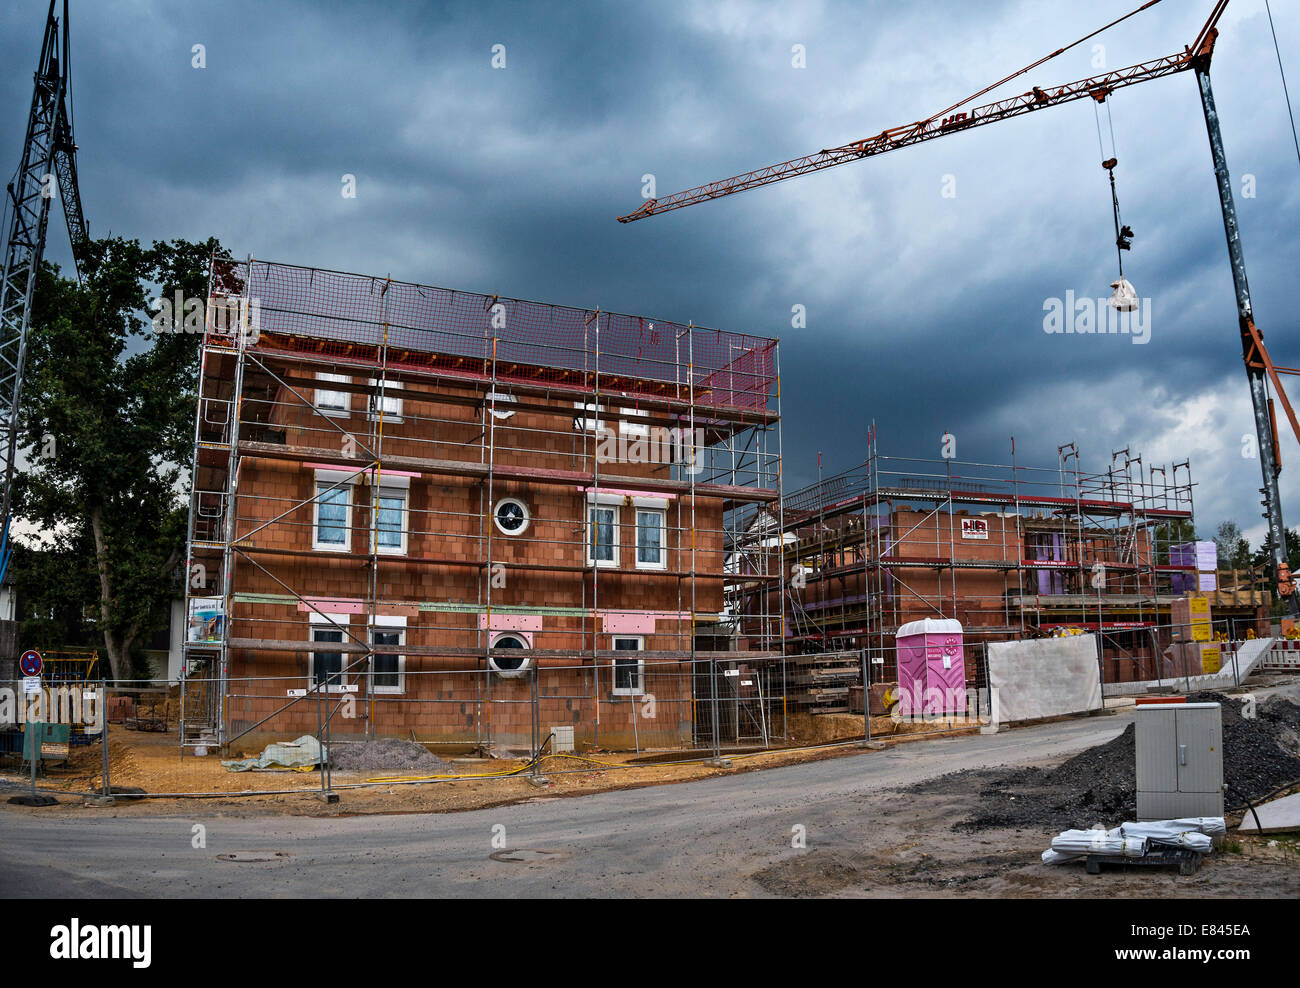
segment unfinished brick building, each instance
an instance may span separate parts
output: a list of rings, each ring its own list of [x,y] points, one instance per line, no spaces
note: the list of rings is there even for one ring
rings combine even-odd
[[[1071,629],[1101,633],[1104,682],[1130,681],[1158,676],[1156,657],[1172,643],[1171,606],[1183,596],[1182,582],[1198,573],[1170,549],[1195,537],[1190,464],[1148,466],[1127,450],[1114,455],[1105,472],[1084,473],[1074,444],[1058,448],[1055,468],[882,456],[873,441],[865,463],[784,497],[785,566],[799,571],[785,590],[787,664],[793,666],[791,702],[799,708],[835,712],[846,709],[848,685],[861,683],[861,661],[847,653],[838,664],[820,657],[829,652],[866,650],[872,681],[890,681],[894,670],[895,632],[905,624],[927,618],[955,618],[963,624],[968,653],[978,654],[983,642],[1029,637]],[[1254,581],[1244,574],[1218,574],[1211,601],[1218,619],[1231,619],[1238,635],[1250,628],[1266,634],[1268,598],[1262,571]],[[968,661],[966,674],[973,682],[981,667]]]
[[[775,340],[605,312],[570,308],[253,260],[215,266],[202,350],[190,530],[190,587],[183,744],[212,742],[252,749],[265,739],[316,733],[325,706],[333,733],[396,736],[465,747],[526,746],[556,726],[573,726],[576,740],[612,747],[693,745],[724,665],[780,659],[780,611],[753,610],[744,630],[728,619],[728,599],[780,579],[779,552],[745,534],[749,519],[764,507],[779,514],[779,419]],[[744,585],[724,561],[734,551],[745,552]]]

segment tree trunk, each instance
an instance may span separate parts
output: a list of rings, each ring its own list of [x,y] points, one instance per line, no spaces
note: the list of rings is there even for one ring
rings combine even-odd
[[[108,567],[108,558],[104,538],[102,509],[98,504],[90,509],[90,521],[94,539],[97,569],[100,585],[100,612],[104,641],[112,680],[125,680],[130,678],[130,651],[140,633],[140,622],[134,622],[123,634],[114,635],[110,620],[111,610],[114,599]],[[183,553],[174,549],[160,570],[163,575],[169,574],[181,560]]]
[[[97,569],[100,585],[100,614],[106,653],[108,658],[111,679],[122,680],[127,678],[130,642],[122,642],[113,635],[110,620],[110,608],[112,600],[112,593],[108,569],[108,559],[104,540],[102,508],[95,504],[90,511],[90,519],[94,539]]]

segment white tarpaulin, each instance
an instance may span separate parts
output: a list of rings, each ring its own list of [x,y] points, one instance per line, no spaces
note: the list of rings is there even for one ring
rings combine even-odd
[[[1126,837],[1140,837],[1160,845],[1181,847],[1204,854],[1211,853],[1213,838],[1195,829],[1191,829],[1175,821],[1160,821],[1141,823],[1125,823],[1119,828]]]
[[[994,643],[988,645],[989,683],[993,690],[993,712],[998,723],[1015,722],[1089,711],[1103,706],[1094,634],[1065,637]]]
[[[1198,817],[1140,823],[1124,823],[1113,829],[1067,830],[1052,839],[1052,847],[1041,855],[1043,864],[1063,864],[1091,854],[1126,857],[1142,857],[1161,848],[1176,847],[1204,854],[1212,853],[1214,837],[1227,833],[1223,817]]]
[[[232,772],[239,772],[277,767],[278,768],[302,769],[318,765],[321,761],[322,747],[314,736],[305,735],[291,742],[276,742],[267,746],[260,757],[229,761],[222,761],[222,765]]]
[[[1052,850],[1062,855],[1101,854],[1128,857],[1142,857],[1147,853],[1148,841],[1146,837],[1137,835],[1127,836],[1121,832],[1121,827],[1110,830],[1072,830],[1064,831],[1052,840]]]

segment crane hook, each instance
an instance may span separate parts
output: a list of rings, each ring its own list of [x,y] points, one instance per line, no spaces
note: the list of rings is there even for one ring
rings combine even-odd
[[[1118,311],[1134,311],[1140,306],[1135,288],[1123,277],[1123,252],[1131,249],[1134,234],[1130,226],[1121,223],[1120,212],[1115,183],[1114,170],[1117,165],[1117,157],[1111,157],[1101,163],[1108,173],[1112,196],[1113,215],[1116,237],[1115,241],[1119,266],[1119,278],[1111,284],[1113,291],[1109,304]]]

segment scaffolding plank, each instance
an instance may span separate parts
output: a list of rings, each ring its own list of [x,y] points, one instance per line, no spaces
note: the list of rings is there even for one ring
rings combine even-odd
[[[659,478],[608,474],[600,477],[599,488],[593,474],[588,472],[514,466],[497,464],[491,467],[484,463],[391,455],[383,457],[382,464],[391,469],[436,475],[486,478],[490,474],[497,478],[558,485],[573,485],[597,490],[615,488],[688,494],[693,491],[698,496],[722,498],[740,502],[775,502],[780,492],[774,489],[714,484],[696,484]],[[369,467],[374,461],[364,457],[344,457],[335,449],[291,446],[275,443],[240,441],[238,447],[242,456],[290,461],[329,463],[358,470]]]

